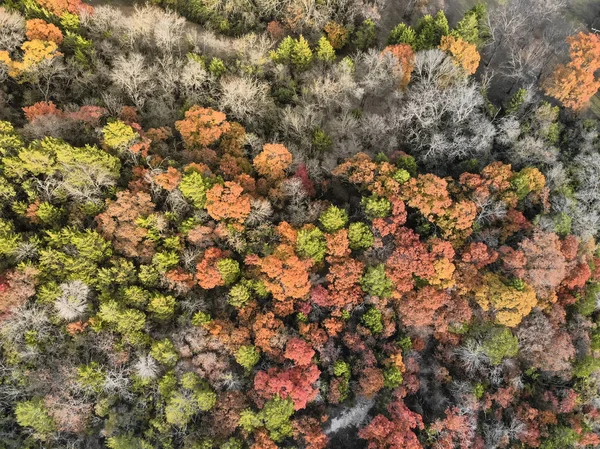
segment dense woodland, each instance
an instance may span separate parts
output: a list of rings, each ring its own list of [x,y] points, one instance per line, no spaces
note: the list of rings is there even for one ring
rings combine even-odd
[[[0,448],[139,449],[497,449],[600,448],[600,179],[600,143],[597,118],[588,107],[600,87],[600,38],[560,0],[508,0],[464,7],[432,1],[310,0],[157,0],[148,4],[86,4],[79,0],[4,0],[0,9]]]

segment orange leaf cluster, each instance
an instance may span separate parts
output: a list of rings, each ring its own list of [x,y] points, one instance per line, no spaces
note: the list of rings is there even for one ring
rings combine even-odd
[[[285,175],[285,170],[292,164],[292,156],[288,149],[284,145],[278,144],[265,144],[262,151],[255,157],[253,164],[256,170],[260,175],[272,180],[277,180],[282,179]]]
[[[205,252],[202,261],[197,264],[196,269],[196,279],[201,287],[208,290],[220,286],[224,286],[224,281],[217,267],[216,263],[223,258],[227,256],[218,248],[214,247],[210,247]]]
[[[200,148],[208,146],[219,140],[223,134],[230,130],[230,124],[226,120],[226,114],[209,108],[203,108],[199,106],[194,106],[185,112],[185,119],[175,123],[175,127],[180,133],[187,147],[192,148]]]
[[[50,41],[60,45],[63,41],[63,35],[60,29],[56,26],[41,19],[31,19],[26,22],[26,33],[27,39],[31,41],[35,39],[45,41]]]
[[[400,87],[403,89],[407,87],[410,81],[412,72],[414,69],[414,61],[415,57],[414,52],[411,46],[407,44],[398,44],[394,45],[388,46],[383,50],[383,54],[388,53],[392,54],[398,60],[397,69],[397,75],[400,79]]]
[[[312,266],[312,261],[309,259],[302,260],[295,253],[293,247],[281,243],[275,250],[273,254],[258,260],[257,263],[263,275],[262,279],[268,291],[272,294],[275,301],[274,307],[279,315],[284,316],[293,313],[294,300],[305,300],[310,291],[309,271]]]
[[[35,0],[38,4],[55,15],[60,16],[66,12],[78,15],[84,12],[90,13],[93,11],[93,7],[84,3],[80,0]]]
[[[558,99],[567,107],[576,110],[580,110],[586,107],[590,99],[600,89],[600,80],[594,75],[600,68],[600,37],[594,33],[581,33],[567,38],[570,48],[570,63],[559,65],[545,82],[543,86],[546,94]]]
[[[467,42],[461,38],[448,35],[441,38],[440,49],[451,54],[454,61],[458,66],[463,68],[468,75],[474,74],[479,66],[480,56],[475,44]]]
[[[243,188],[237,183],[228,181],[223,184],[215,184],[206,194],[206,208],[209,214],[213,219],[221,221],[222,220],[243,223],[251,211],[251,201],[248,195],[243,194]]]

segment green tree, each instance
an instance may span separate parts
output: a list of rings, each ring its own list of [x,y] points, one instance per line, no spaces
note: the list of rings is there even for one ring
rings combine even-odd
[[[320,60],[326,62],[331,62],[335,61],[335,57],[336,57],[334,48],[331,45],[328,39],[323,35],[319,40],[317,46],[316,57]]]
[[[348,220],[348,215],[346,211],[333,205],[332,205],[320,215],[319,220],[326,232],[331,233],[343,228],[346,224]]]
[[[172,342],[168,339],[163,339],[165,340],[157,341],[151,345],[150,354],[154,359],[166,366],[171,367],[175,366],[179,358],[179,356]]]
[[[246,372],[250,372],[252,369],[258,362],[260,358],[260,354],[255,346],[241,346],[235,354],[236,362],[245,368]]]
[[[296,246],[296,250],[301,257],[307,258],[311,258],[318,263],[323,261],[326,253],[326,241],[324,235],[320,229],[316,228],[305,228],[298,231]]]
[[[112,149],[123,150],[127,148],[138,136],[131,126],[119,120],[116,120],[106,125],[102,130],[105,145]]]
[[[493,365],[499,365],[504,358],[516,357],[519,348],[517,337],[513,335],[509,328],[505,327],[495,327],[486,334],[483,344],[483,352],[490,360]]]
[[[361,323],[370,330],[373,334],[377,334],[383,332],[383,327],[382,314],[378,309],[373,307],[368,310],[361,318]]]
[[[385,268],[383,264],[379,264],[375,266],[368,267],[361,279],[361,286],[363,290],[371,295],[383,298],[391,296],[392,290],[392,281],[387,276],[385,272]]]
[[[46,407],[41,399],[32,399],[34,400],[18,402],[15,409],[15,415],[18,424],[23,427],[31,427],[34,431],[34,438],[41,440],[45,440],[49,438],[52,433],[56,430],[56,425],[50,416]]]
[[[370,19],[365,19],[362,23],[358,28],[355,33],[353,41],[354,45],[360,50],[364,51],[370,48],[375,46],[377,41],[375,23]]]
[[[357,250],[366,249],[372,246],[374,241],[374,237],[368,225],[364,223],[360,222],[351,223],[348,229],[348,233],[349,245],[352,250]]]
[[[225,258],[227,259],[222,259],[217,262],[217,268],[226,286],[233,284],[239,277],[240,273],[240,269],[239,262],[229,258]]]
[[[409,45],[414,48],[417,40],[417,36],[413,28],[403,23],[401,23],[394,27],[391,31],[388,37],[387,42],[388,45],[405,44]]]
[[[422,50],[431,49],[437,47],[440,43],[442,36],[448,35],[450,31],[448,22],[443,10],[439,10],[435,17],[427,15],[420,19],[416,27],[416,32],[417,36],[415,44],[415,50]]]

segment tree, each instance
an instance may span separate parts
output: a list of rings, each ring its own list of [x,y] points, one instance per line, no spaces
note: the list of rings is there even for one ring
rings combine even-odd
[[[48,23],[41,19],[31,19],[26,22],[26,37],[31,41],[36,39],[40,40],[53,42],[59,45],[63,42],[63,35],[60,29],[53,24]]]
[[[400,23],[391,30],[387,40],[387,45],[405,44],[411,47],[415,46],[417,37],[415,32],[413,28],[403,23]]]
[[[400,88],[405,89],[409,84],[414,67],[414,51],[410,45],[401,43],[402,44],[389,45],[384,49],[383,54],[389,53],[393,55],[397,61],[397,76],[400,80]]]
[[[84,3],[80,0],[36,0],[39,5],[46,9],[55,15],[61,17],[65,12],[78,15],[84,12],[90,13],[94,10],[91,6]]]
[[[293,338],[288,341],[286,345],[286,349],[284,354],[286,358],[291,360],[295,362],[298,366],[305,366],[310,365],[315,354],[315,352],[310,346],[310,345],[303,340],[298,338]]]
[[[285,146],[278,144],[265,144],[262,151],[255,157],[253,164],[258,173],[262,176],[275,181],[282,179],[285,175],[285,170],[292,164],[292,156]]]
[[[118,193],[115,201],[107,200],[107,209],[95,218],[102,236],[112,241],[116,250],[129,257],[138,257],[142,260],[147,261],[151,259],[154,254],[154,242],[148,238],[148,230],[138,225],[138,218],[147,216],[154,211],[155,206],[148,194],[141,192],[135,193],[127,190]]]
[[[451,54],[456,64],[464,69],[468,75],[474,74],[479,66],[480,56],[475,45],[468,42],[459,37],[458,38],[450,35],[451,36],[443,36],[441,40],[440,49]]]
[[[497,274],[487,273],[482,278],[483,285],[475,292],[475,299],[484,311],[492,310],[498,323],[506,326],[513,327],[519,324],[524,317],[528,315],[537,304],[537,300],[535,292],[531,286],[523,282],[519,283],[515,286],[506,285]]]
[[[581,33],[566,39],[570,46],[570,61],[566,64],[561,64],[557,66],[552,74],[545,81],[543,85],[545,93],[561,101],[564,106],[576,110],[580,110],[587,106],[590,99],[600,88],[600,80],[595,77],[595,73],[600,67],[600,38],[594,33]]]
[[[283,370],[272,368],[266,371],[259,371],[256,375],[254,381],[254,388],[259,395],[266,399],[271,399],[278,396],[285,399],[290,398],[293,402],[294,406],[294,410],[300,410],[306,407],[307,403],[311,401],[316,397],[319,390],[312,385],[319,379],[320,371],[315,364],[310,364],[305,366],[295,366],[291,368]]]
[[[49,414],[47,409],[41,399],[35,399],[28,401],[23,401],[16,404],[15,414],[18,424],[24,427],[30,427],[35,431],[34,436],[36,439],[44,441],[48,439],[52,433],[56,430],[56,426]]]
[[[363,427],[359,432],[359,437],[369,441],[368,449],[423,449],[413,429],[424,429],[423,422],[420,415],[409,410],[401,399],[396,399],[388,406],[388,410],[391,416],[391,420],[381,414],[372,419],[367,426]]]
[[[206,192],[206,209],[210,216],[216,220],[243,223],[250,213],[251,209],[251,201],[249,196],[242,194],[243,188],[238,184],[234,182],[226,182],[223,184],[215,184],[211,189]]]
[[[180,133],[187,147],[192,149],[206,147],[218,141],[224,133],[229,131],[231,125],[226,120],[226,114],[209,108],[203,108],[199,106],[193,106],[185,112],[185,119],[180,121],[175,122],[175,127]]]
[[[427,15],[420,19],[415,28],[416,35],[415,50],[424,50],[433,48],[439,45],[441,38],[449,34],[450,33],[448,22],[443,10],[439,10],[435,17]]]
[[[323,36],[319,40],[317,46],[316,54],[316,58],[324,62],[331,62],[335,61],[335,51],[328,39]]]

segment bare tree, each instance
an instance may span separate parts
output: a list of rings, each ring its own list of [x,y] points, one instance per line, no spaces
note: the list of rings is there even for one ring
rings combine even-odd
[[[156,85],[155,80],[157,76],[156,69],[152,66],[147,64],[142,54],[138,53],[130,53],[128,56],[120,55],[115,59],[114,66],[110,75],[111,79],[133,102],[140,110]]]
[[[19,13],[10,11],[0,6],[0,50],[11,52],[17,48],[25,39],[25,20]]]

